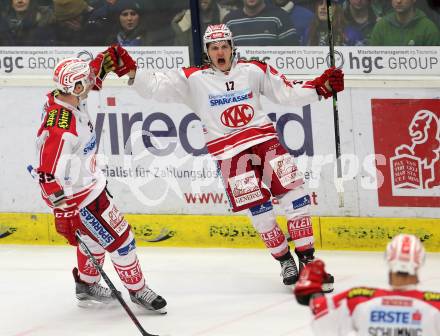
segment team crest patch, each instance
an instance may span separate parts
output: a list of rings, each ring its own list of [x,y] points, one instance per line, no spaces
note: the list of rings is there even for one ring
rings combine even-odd
[[[111,202],[109,206],[105,209],[101,215],[104,220],[113,228],[116,233],[120,236],[125,232],[128,226],[128,222],[125,220],[123,216],[113,203]]]
[[[263,195],[259,187],[257,178],[256,178],[254,170],[240,175],[233,177],[228,180],[229,185],[232,191],[232,193],[236,206],[240,206],[254,202],[263,198]]]
[[[300,178],[297,167],[292,156],[287,153],[274,159],[269,162],[276,175],[280,181],[283,187],[285,187],[294,182]]]

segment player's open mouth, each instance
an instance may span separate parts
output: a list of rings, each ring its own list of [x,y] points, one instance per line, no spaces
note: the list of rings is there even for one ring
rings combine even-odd
[[[223,65],[227,63],[226,62],[224,58],[219,58],[217,61],[219,65]]]

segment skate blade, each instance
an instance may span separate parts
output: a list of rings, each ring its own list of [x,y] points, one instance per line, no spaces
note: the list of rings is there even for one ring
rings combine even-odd
[[[81,308],[94,308],[107,307],[111,307],[115,305],[116,301],[112,301],[104,302],[92,300],[77,300],[77,306]]]
[[[153,312],[155,312],[161,315],[163,315],[167,314],[167,311],[165,307],[157,310],[153,310]]]
[[[156,310],[152,308],[149,308],[136,304],[136,310],[141,314],[150,314],[159,315],[163,315],[167,314],[167,312],[166,307],[161,308]]]

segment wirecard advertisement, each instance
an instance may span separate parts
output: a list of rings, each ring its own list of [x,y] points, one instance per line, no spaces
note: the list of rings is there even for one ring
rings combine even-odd
[[[404,217],[437,217],[440,200],[440,132],[440,107],[438,89],[396,88],[347,88],[338,95],[345,206],[339,209],[335,177],[335,145],[332,100],[324,100],[299,108],[281,106],[263,99],[263,107],[275,126],[282,144],[296,160],[299,172],[303,177],[310,193],[313,214],[321,216]],[[88,109],[96,131],[97,163],[109,181],[108,187],[120,209],[126,213],[209,214],[230,214],[230,208],[218,167],[206,150],[202,123],[188,107],[175,103],[168,104],[142,99],[132,88],[105,86],[102,91],[91,93],[88,100]],[[2,110],[0,117],[0,184],[2,188],[0,195],[0,212],[49,212],[41,198],[38,185],[29,175],[26,168],[29,164],[36,165],[35,140],[46,95],[52,87],[0,87]],[[170,57],[156,55],[152,64],[157,64],[159,58],[188,62],[187,50],[183,55]],[[176,63],[171,68],[181,67]]]

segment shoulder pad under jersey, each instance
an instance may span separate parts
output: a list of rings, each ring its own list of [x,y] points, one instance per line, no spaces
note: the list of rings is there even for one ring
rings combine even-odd
[[[182,67],[182,71],[183,71],[186,77],[187,78],[191,77],[190,76],[198,71],[203,70],[209,69],[209,65],[203,65],[199,66],[194,66],[186,67]]]

